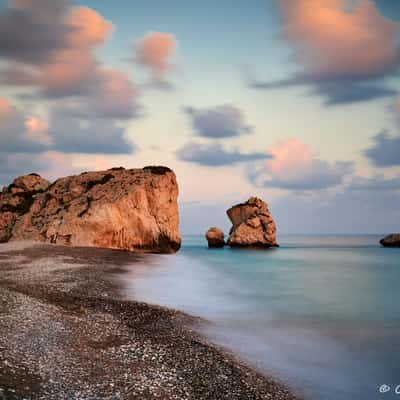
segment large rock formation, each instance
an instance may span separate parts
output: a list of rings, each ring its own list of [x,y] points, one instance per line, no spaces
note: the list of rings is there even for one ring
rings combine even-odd
[[[257,197],[250,197],[247,202],[233,206],[227,212],[233,226],[230,231],[230,235],[227,244],[232,247],[263,247],[265,248],[278,246],[276,239],[276,225],[266,203]]]
[[[380,240],[380,244],[385,247],[400,247],[400,233],[393,233],[386,236],[382,239]]]
[[[208,247],[211,248],[221,248],[225,246],[224,233],[222,230],[216,227],[210,227],[206,233],[206,238],[208,243]]]
[[[178,187],[174,172],[165,167],[146,167],[142,169],[115,168],[99,172],[86,172],[79,175],[60,178],[52,184],[36,174],[19,177],[0,193],[0,242],[23,239],[66,245],[113,248],[144,252],[168,253],[175,252],[180,248],[179,220],[177,203]]]

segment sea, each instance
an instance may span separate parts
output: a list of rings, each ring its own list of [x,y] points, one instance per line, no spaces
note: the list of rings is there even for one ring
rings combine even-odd
[[[181,310],[209,320],[200,330],[213,342],[228,349],[261,372],[278,380],[304,399],[319,400],[353,400],[400,399],[400,248],[382,248],[379,244],[380,235],[281,235],[278,239],[281,247],[267,250],[224,249],[208,249],[203,235],[184,236],[181,250],[176,255],[151,255],[143,257],[140,263],[128,267],[128,272],[122,275],[125,295],[132,298]]]

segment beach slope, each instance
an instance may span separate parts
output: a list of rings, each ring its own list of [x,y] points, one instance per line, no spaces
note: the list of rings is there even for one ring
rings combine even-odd
[[[0,245],[0,398],[13,399],[201,399],[219,400],[224,399],[296,399],[280,385],[240,363],[233,355],[209,343],[193,330],[202,320],[177,311],[156,306],[122,299],[113,276],[123,265],[133,268],[140,255],[114,250],[75,248],[19,242]]]

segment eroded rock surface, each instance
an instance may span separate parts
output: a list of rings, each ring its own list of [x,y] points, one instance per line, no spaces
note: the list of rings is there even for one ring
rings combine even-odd
[[[276,234],[276,224],[268,208],[268,204],[256,197],[251,197],[244,203],[236,205],[227,210],[227,214],[232,223],[232,226],[227,244],[232,247],[277,247]]]
[[[61,178],[51,184],[46,180],[35,174],[19,177],[0,193],[0,243],[12,240],[31,240],[66,245],[113,248],[145,252],[170,253],[178,250],[181,243],[177,200],[178,194],[178,186],[174,172],[165,167],[147,167],[140,169],[114,168],[106,171],[86,172],[79,175]]]
[[[221,248],[225,246],[224,233],[220,228],[214,227],[210,227],[206,233],[206,238],[208,243],[208,247],[213,248]]]
[[[400,247],[400,233],[393,233],[386,236],[382,239],[380,240],[380,244],[385,247]]]

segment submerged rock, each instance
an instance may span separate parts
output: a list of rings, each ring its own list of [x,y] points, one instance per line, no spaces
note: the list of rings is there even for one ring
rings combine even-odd
[[[211,227],[206,233],[206,238],[208,242],[208,247],[211,248],[221,248],[225,246],[224,233],[222,230],[216,227]]]
[[[19,177],[0,193],[0,243],[12,240],[32,240],[67,245],[112,248],[144,252],[169,253],[178,251],[181,243],[177,200],[178,194],[178,186],[174,172],[168,168],[159,166],[136,169],[115,168],[105,171],[83,173],[79,175],[61,178],[51,184],[36,174]]]
[[[393,233],[386,236],[382,239],[380,240],[380,244],[385,247],[400,247],[400,233]]]
[[[227,244],[232,247],[277,247],[276,234],[276,224],[268,208],[267,203],[256,197],[250,197],[246,203],[236,205],[227,210],[227,214],[232,223],[232,226]]]

